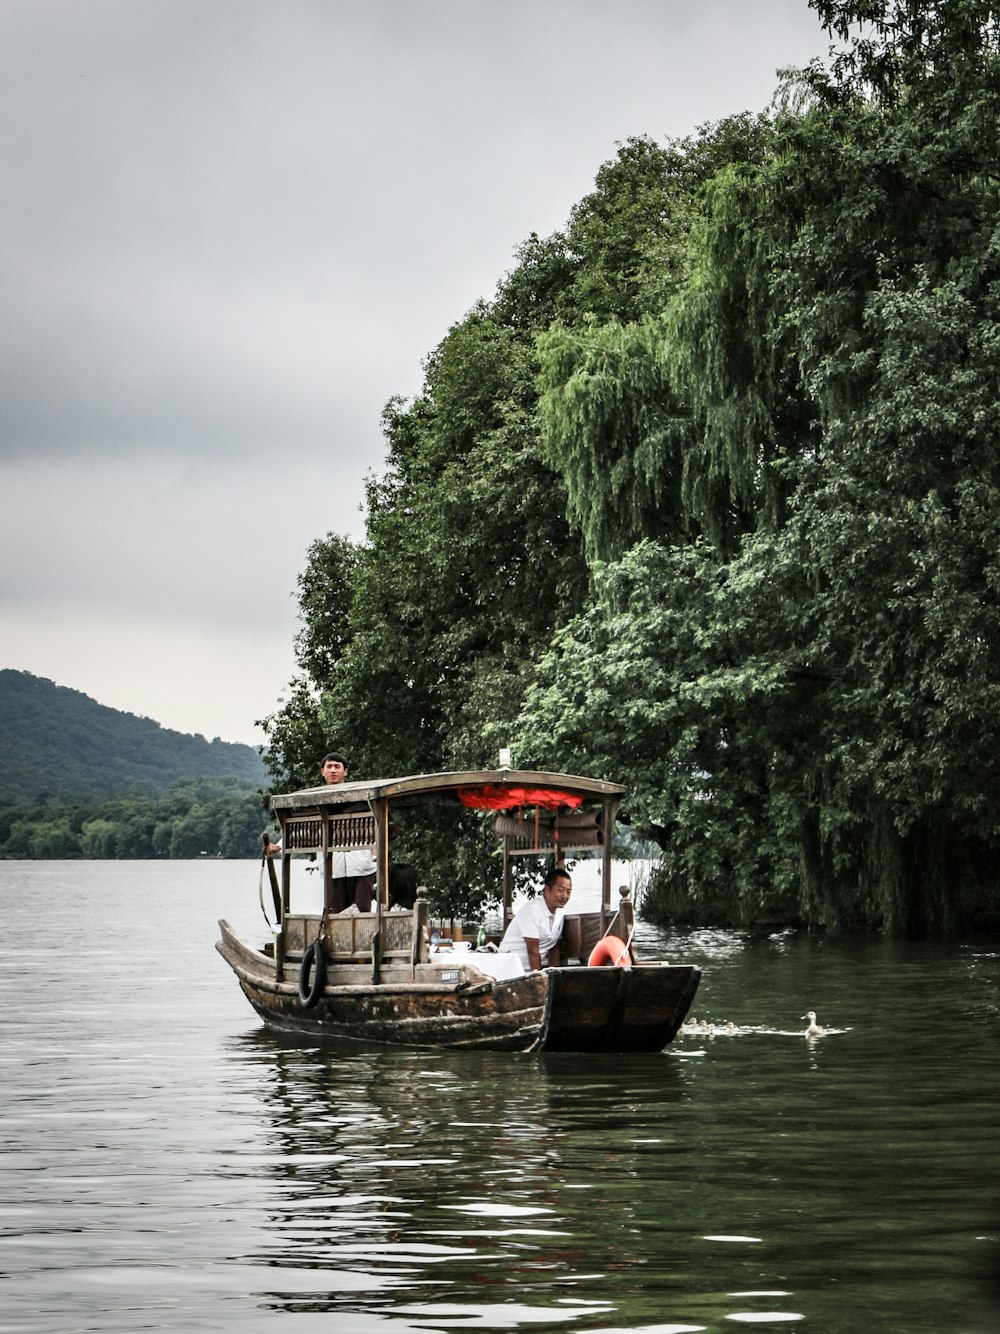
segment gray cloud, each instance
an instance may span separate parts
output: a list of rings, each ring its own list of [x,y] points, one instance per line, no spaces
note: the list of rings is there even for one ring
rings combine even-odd
[[[289,599],[309,541],[331,529],[359,534],[363,475],[384,458],[378,415],[389,396],[418,391],[422,359],[480,296],[489,296],[528,233],[556,230],[620,141],[632,134],[684,135],[706,120],[768,103],[780,64],[803,63],[827,44],[804,0],[472,0],[86,0],[4,0],[0,13],[0,473],[11,520],[0,533],[0,618],[10,661],[71,685],[85,633],[65,608],[90,606],[92,634],[119,634],[153,616],[219,638],[242,633],[260,598],[282,606],[272,633],[289,636]],[[301,498],[278,484],[283,460],[294,454],[307,481]],[[192,729],[213,732],[194,689],[182,685]],[[275,680],[272,698],[244,700],[246,724],[271,708],[284,680]],[[95,667],[84,688],[111,704]],[[233,654],[230,694],[239,695],[241,663]],[[53,653],[62,614],[66,652]]]

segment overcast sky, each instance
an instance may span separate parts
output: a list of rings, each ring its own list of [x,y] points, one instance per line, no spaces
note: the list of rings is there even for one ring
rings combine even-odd
[[[383,466],[380,413],[388,398],[419,391],[424,358],[479,297],[490,297],[526,236],[556,231],[627,136],[678,137],[731,113],[765,108],[777,87],[776,70],[826,53],[827,41],[805,0],[0,0],[0,665],[29,671],[185,732],[256,743],[255,720],[274,710],[294,669],[295,587],[310,541],[331,531],[362,537],[363,476]]]

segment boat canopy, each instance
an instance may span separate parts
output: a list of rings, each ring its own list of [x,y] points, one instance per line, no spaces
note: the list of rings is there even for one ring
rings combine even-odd
[[[542,771],[501,769],[450,772],[326,785],[272,796],[270,803],[282,825],[283,865],[282,899],[288,911],[289,857],[294,853],[320,855],[324,862],[324,882],[328,891],[332,875],[330,857],[336,851],[369,846],[375,847],[378,903],[388,905],[390,809],[401,810],[433,802],[494,813],[493,832],[503,845],[503,896],[505,923],[512,913],[512,857],[554,855],[559,862],[567,852],[589,850],[601,852],[604,906],[610,905],[612,831],[619,804],[627,792],[623,786],[597,779]]]
[[[623,786],[591,778],[538,771],[502,769],[437,773],[398,778],[351,782],[321,786],[273,796],[270,805],[277,812],[319,807],[335,807],[345,812],[370,810],[372,802],[389,801],[395,806],[415,805],[425,801],[451,802],[482,809],[503,810],[540,807],[553,810],[563,805],[573,810],[583,804],[602,804],[606,798],[622,798],[627,791]]]

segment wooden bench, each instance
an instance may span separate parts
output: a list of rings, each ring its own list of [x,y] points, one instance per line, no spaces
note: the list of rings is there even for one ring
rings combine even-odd
[[[361,963],[372,961],[379,918],[374,912],[363,913],[350,910],[343,913],[330,915],[325,918],[325,954],[330,963]],[[425,915],[419,907],[412,910],[394,910],[381,912],[381,934],[379,956],[381,962],[415,964],[424,960],[427,952],[422,928]],[[321,933],[324,917],[317,914],[288,914],[284,924],[284,956],[290,962],[301,958],[305,951]]]

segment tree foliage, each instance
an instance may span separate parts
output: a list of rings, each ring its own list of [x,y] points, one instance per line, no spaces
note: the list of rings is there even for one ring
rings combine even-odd
[[[425,392],[413,405],[390,404],[385,420],[389,451],[388,472],[368,484],[367,538],[355,581],[349,649],[324,686],[323,717],[328,735],[338,737],[367,773],[394,773],[480,765],[495,751],[496,742],[483,737],[483,720],[511,716],[521,693],[524,662],[555,627],[559,606],[581,595],[580,567],[567,532],[560,480],[540,463],[532,409],[534,396],[530,343],[480,308],[450,332],[428,364]]]
[[[996,890],[991,867],[998,835],[996,554],[1000,493],[994,423],[997,385],[997,25],[992,5],[956,2],[816,6],[840,38],[861,19],[871,26],[827,68],[816,65],[793,79],[764,158],[729,164],[706,185],[689,236],[689,260],[664,314],[662,344],[647,339],[647,371],[614,376],[626,423],[649,404],[686,404],[693,425],[680,495],[690,524],[715,544],[690,566],[698,547],[634,551],[601,574],[593,607],[569,628],[541,674],[522,720],[525,746],[557,752],[576,732],[561,683],[569,672],[576,698],[625,708],[612,739],[636,788],[633,807],[663,843],[662,906],[742,921],[795,907],[809,921],[878,923],[896,931],[948,927],[965,907]],[[554,412],[549,424],[571,456],[579,429],[599,430],[606,414],[597,406]],[[715,506],[720,478],[744,521],[733,523]],[[637,709],[648,735],[630,736],[626,723]],[[596,542],[598,555],[617,555],[615,544]],[[620,677],[622,656],[639,667]],[[635,535],[657,535],[648,521]]]
[[[96,804],[52,804],[27,808],[9,807],[0,809],[0,859],[129,859],[213,857],[234,858],[259,857],[265,829],[274,828],[261,806],[260,791],[236,780],[194,780],[175,784],[168,793],[154,799],[118,799]]]
[[[664,850],[649,912],[732,924],[779,920],[908,931],[947,929],[997,895],[1000,789],[998,762],[1000,465],[995,422],[998,387],[1000,23],[988,0],[810,0],[836,47],[828,60],[788,74],[768,115],[735,117],[665,146],[629,138],[556,236],[528,239],[495,295],[458,322],[428,359],[423,393],[386,409],[387,470],[369,480],[366,537],[346,568],[346,623],[323,600],[303,607],[310,644],[333,643],[328,658],[315,654],[275,733],[277,755],[323,736],[347,749],[369,774],[482,764],[506,741],[521,760],[624,780],[634,829]]]
[[[390,402],[383,417],[389,456],[385,472],[368,480],[365,540],[352,556],[347,618],[336,654],[294,684],[290,703],[268,723],[274,770],[284,764],[283,783],[311,782],[321,750],[336,745],[351,757],[353,778],[478,766],[495,761],[504,721],[517,715],[530,664],[566,613],[580,606],[587,580],[578,542],[569,535],[561,478],[544,462],[538,440],[532,317],[551,308],[553,290],[570,270],[558,247],[537,244],[501,286],[494,304],[481,303],[451,329],[427,361],[423,391],[412,403]],[[450,843],[429,841],[419,852],[421,877],[437,894],[437,904],[455,912],[486,878],[485,851],[468,869],[448,869]],[[303,621],[311,629],[323,614],[300,598]],[[325,584],[320,600],[333,595],[333,583]]]
[[[297,579],[300,628],[293,643],[298,671],[289,686],[289,694],[275,713],[257,722],[266,732],[269,744],[264,758],[277,790],[301,788],[318,782],[321,757],[336,746],[326,741],[321,711],[321,693],[348,646],[351,638],[351,606],[361,554],[351,539],[331,532],[309,545],[306,566]]]
[[[590,561],[611,559],[645,537],[668,542],[705,532],[715,538],[736,536],[753,524],[747,508],[754,501],[756,463],[734,468],[733,426],[740,427],[743,455],[755,456],[762,427],[760,407],[728,400],[715,430],[726,438],[727,475],[706,459],[702,381],[681,377],[679,353],[686,343],[675,330],[671,307],[681,296],[698,310],[706,299],[692,232],[701,226],[703,201],[713,182],[758,166],[765,158],[773,130],[766,118],[741,115],[661,149],[647,140],[629,140],[614,164],[598,174],[600,189],[577,209],[569,233],[578,247],[591,246],[573,288],[579,298],[610,285],[608,253],[615,255],[616,302],[604,300],[553,326],[539,337],[541,403],[540,416],[547,456],[566,479],[571,522],[582,532]],[[754,385],[761,368],[745,345],[746,296],[732,289],[715,295],[727,318],[713,326],[713,340],[702,346],[702,377],[721,362],[732,371],[737,357],[746,364],[746,378]],[[621,231],[614,248],[606,238],[616,218]]]
[[[153,720],[101,705],[83,693],[26,672],[0,669],[0,749],[5,759],[0,774],[0,804],[25,807],[44,803],[91,801],[118,796],[163,794],[173,783],[189,778],[230,778],[260,784],[265,778],[265,769],[254,747],[169,730]]]

